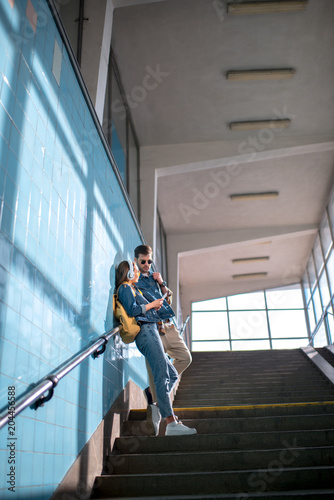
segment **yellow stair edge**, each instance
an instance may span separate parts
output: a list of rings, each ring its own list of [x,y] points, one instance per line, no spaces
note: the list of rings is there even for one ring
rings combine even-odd
[[[310,402],[288,403],[277,403],[269,404],[249,405],[227,406],[205,407],[180,407],[174,408],[175,412],[182,411],[225,411],[239,409],[253,409],[262,408],[285,407],[300,407],[304,406],[327,405],[334,405],[334,401],[328,401],[324,402]],[[132,411],[141,412],[146,412],[146,408],[142,409],[132,409]]]

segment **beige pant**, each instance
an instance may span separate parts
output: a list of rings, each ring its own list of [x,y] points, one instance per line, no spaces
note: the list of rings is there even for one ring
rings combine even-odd
[[[164,348],[165,352],[173,359],[173,364],[179,375],[189,366],[192,360],[191,354],[183,339],[180,335],[179,332],[173,324],[169,323],[164,325],[165,335],[160,335]],[[146,364],[147,368],[149,383],[153,401],[156,402],[156,395],[153,376],[149,365],[146,359]]]

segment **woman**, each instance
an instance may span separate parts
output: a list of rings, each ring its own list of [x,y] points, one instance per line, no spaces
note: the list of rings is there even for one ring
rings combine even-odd
[[[174,414],[170,399],[170,393],[178,379],[178,373],[166,357],[157,327],[157,322],[171,318],[174,314],[164,299],[157,299],[152,302],[148,302],[135,285],[138,281],[140,274],[136,265],[131,261],[122,261],[119,265],[116,272],[116,288],[119,300],[130,317],[135,317],[137,322],[140,326],[140,331],[135,338],[135,342],[139,350],[146,358],[152,370],[156,391],[158,404],[161,417],[166,419],[167,424],[166,431],[166,435],[183,435],[196,434],[196,430],[183,425]],[[157,428],[155,429],[156,435],[158,432],[159,419],[156,418]]]

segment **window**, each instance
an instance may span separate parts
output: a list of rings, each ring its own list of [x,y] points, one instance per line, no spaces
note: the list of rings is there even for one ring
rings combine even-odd
[[[111,149],[117,167],[124,185],[128,193],[133,207],[139,219],[139,208],[140,204],[139,189],[139,147],[129,110],[127,104],[124,100],[124,94],[116,62],[111,49],[109,64],[107,89],[106,91],[103,124],[103,130],[108,143]]]
[[[333,190],[327,207],[321,221],[319,233],[314,246],[312,254],[307,265],[307,272],[304,276],[302,282],[305,298],[307,305],[307,314],[310,331],[310,335],[312,344],[317,347],[326,345],[332,343],[333,335],[333,313],[334,291],[334,252],[333,241],[334,219],[334,190]],[[310,285],[311,283],[312,295],[310,298]],[[309,282],[307,279],[308,274]]]
[[[292,285],[287,287],[213,299],[192,304],[192,351],[229,350],[246,350],[294,348],[308,345],[309,340],[301,289],[300,285]]]
[[[321,236],[322,247],[325,258],[327,258],[328,255],[331,248],[332,242],[331,234],[330,229],[327,211],[326,211],[322,220],[320,230],[320,238]]]

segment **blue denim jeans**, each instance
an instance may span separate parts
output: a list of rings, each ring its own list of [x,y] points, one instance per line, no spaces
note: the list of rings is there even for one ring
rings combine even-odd
[[[154,380],[156,390],[157,400],[160,412],[162,418],[173,415],[173,410],[169,395],[175,384],[178,379],[178,373],[166,356],[158,330],[156,323],[143,323],[139,332],[135,339],[135,342],[139,350],[146,358],[151,368]]]

